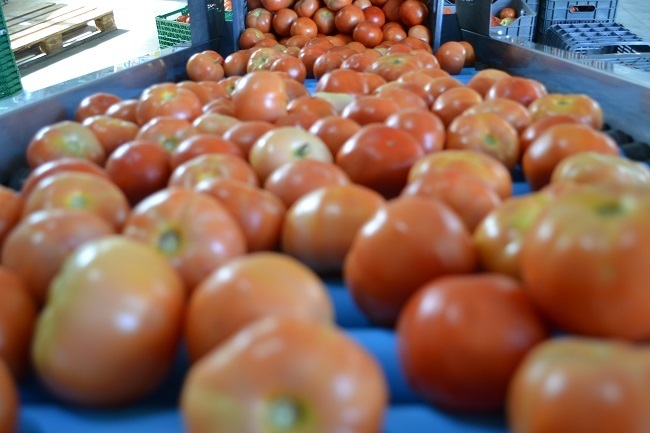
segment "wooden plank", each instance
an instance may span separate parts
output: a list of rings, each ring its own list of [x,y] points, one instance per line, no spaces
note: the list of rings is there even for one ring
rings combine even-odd
[[[5,17],[5,21],[9,22],[11,20],[22,15],[47,7],[54,4],[53,2],[31,2],[15,1],[11,1],[8,3],[3,5],[3,13]]]
[[[68,19],[85,12],[87,7],[78,5],[74,6],[64,5],[65,6],[52,12],[43,14],[39,16],[34,17],[33,21],[27,21],[23,22],[24,28],[18,29],[17,31],[11,32],[11,40],[13,40],[38,31],[49,26],[54,23],[62,22]]]
[[[113,10],[90,8],[86,7],[86,11],[77,11],[57,18],[53,21],[43,23],[28,30],[26,35],[24,31],[14,36],[11,41],[12,50],[17,51],[30,47],[57,35],[61,35],[66,32],[84,26],[87,22],[113,15]]]
[[[50,14],[52,14],[57,10],[65,7],[65,4],[52,4],[43,8],[36,10],[27,13],[6,21],[7,27],[10,35],[15,33],[23,29],[28,28],[45,20],[41,17],[46,17]]]

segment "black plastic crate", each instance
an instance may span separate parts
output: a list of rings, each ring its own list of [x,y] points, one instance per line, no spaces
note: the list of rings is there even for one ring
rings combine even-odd
[[[538,4],[532,3],[532,7],[526,2],[522,0],[497,0],[493,2],[490,0],[456,0],[456,7],[459,25],[463,29],[494,38],[512,38],[530,41],[534,38],[536,19],[537,15],[535,10]],[[517,17],[514,22],[507,26],[491,26],[491,16],[498,16],[499,12],[506,7],[514,8],[517,13]]]
[[[603,23],[593,22],[591,23],[580,23],[558,24],[551,26],[546,33],[544,39],[545,45],[562,49],[578,54],[591,55],[626,53],[639,53],[650,52],[649,43],[620,24],[616,23]]]
[[[616,13],[618,4],[618,0],[542,0],[539,7],[537,29],[538,36],[537,41],[543,43],[543,38],[548,29],[553,25],[557,24],[572,23],[583,23],[596,22],[613,23],[616,18]]]

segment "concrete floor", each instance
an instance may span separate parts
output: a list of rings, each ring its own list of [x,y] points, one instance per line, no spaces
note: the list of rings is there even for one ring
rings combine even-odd
[[[113,10],[118,30],[100,35],[80,45],[21,69],[23,86],[26,91],[31,92],[77,77],[110,67],[118,67],[128,61],[143,56],[154,54],[159,49],[155,24],[155,16],[173,11],[186,5],[187,1],[169,0],[112,0],[105,2],[96,0],[105,6],[109,4]],[[650,41],[650,0],[619,0],[617,21],[639,35]],[[14,3],[35,2],[39,0],[9,0],[8,4],[2,7],[9,11]],[[48,0],[60,3],[89,3],[83,0]]]

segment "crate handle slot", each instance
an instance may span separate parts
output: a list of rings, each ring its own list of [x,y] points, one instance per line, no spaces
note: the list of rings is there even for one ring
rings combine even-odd
[[[572,13],[590,12],[594,12],[596,8],[594,5],[576,5],[574,6],[570,6],[569,10],[571,14]]]

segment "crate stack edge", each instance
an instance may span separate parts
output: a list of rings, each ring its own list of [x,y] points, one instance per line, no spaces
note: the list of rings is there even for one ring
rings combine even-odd
[[[10,39],[7,25],[6,24],[2,7],[0,7],[0,99],[14,95],[22,90],[22,85],[21,76],[17,66],[14,54],[11,48]]]

